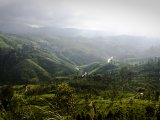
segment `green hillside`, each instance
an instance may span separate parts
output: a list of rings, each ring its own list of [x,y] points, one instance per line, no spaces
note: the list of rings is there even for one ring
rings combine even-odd
[[[98,68],[92,71],[93,74],[94,72],[100,74],[104,74],[112,70],[114,70],[119,67],[113,64],[109,63],[107,64],[103,64],[105,65],[101,66]]]
[[[60,58],[56,55],[56,52],[52,51],[52,52],[41,49],[41,43],[39,43],[36,39],[12,35],[7,35],[1,34],[0,37],[0,59],[1,73],[0,71],[1,80],[0,82],[4,82],[23,83],[29,81],[27,80],[40,81],[44,81],[49,80],[54,76],[61,76],[74,74],[75,70],[74,65],[72,64],[68,61],[64,59]]]
[[[49,80],[50,78],[50,73],[49,73],[43,68],[39,65],[30,59],[26,59],[17,64],[10,70],[8,75],[7,75],[10,81],[13,83],[16,81],[17,82],[20,84],[20,83],[24,83],[28,82],[28,80],[34,81],[35,82]]]
[[[81,66],[82,71],[84,71],[90,74],[91,73],[94,71],[95,71],[101,67],[102,65],[103,67],[103,63],[95,62],[90,64],[84,65]]]

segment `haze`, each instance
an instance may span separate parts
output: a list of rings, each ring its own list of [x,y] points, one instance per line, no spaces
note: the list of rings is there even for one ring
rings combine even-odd
[[[17,30],[19,26],[28,27],[36,29],[49,27],[52,28],[72,28],[76,29],[101,31],[107,35],[128,35],[137,36],[156,37],[160,38],[160,10],[159,6],[160,4],[159,0],[136,0],[132,1],[126,0],[93,0],[95,1],[89,0],[40,0],[42,1],[36,0],[0,0],[0,31],[7,31],[12,29],[12,31]]]

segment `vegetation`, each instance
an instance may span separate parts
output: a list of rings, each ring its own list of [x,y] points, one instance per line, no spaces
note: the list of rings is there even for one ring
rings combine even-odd
[[[44,50],[42,44],[35,39],[28,40],[28,37],[18,37],[13,35],[9,36],[1,35],[0,38],[0,79],[0,119],[5,120],[79,120],[160,120],[160,105],[159,101],[160,91],[160,73],[160,60],[158,57],[150,59],[138,60],[117,61],[113,61],[109,63],[104,62],[94,62],[90,63],[88,62],[93,61],[88,58],[94,59],[93,55],[85,59],[86,53],[75,51],[58,53],[60,52],[52,52],[49,50]]]

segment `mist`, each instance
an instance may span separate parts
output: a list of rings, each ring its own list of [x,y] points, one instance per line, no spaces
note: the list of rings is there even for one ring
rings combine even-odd
[[[160,36],[159,30],[160,32],[160,22],[159,24],[160,19],[159,15],[160,13],[159,4],[160,4],[158,0],[152,0],[154,1],[146,0],[140,0],[142,1],[137,0],[133,1],[121,0],[117,1],[115,0],[111,1],[107,0],[97,1],[99,0],[91,1],[89,0],[85,1],[83,0],[79,1],[67,0],[69,1],[61,0],[40,0],[42,1],[34,0],[30,0],[26,1],[22,0],[0,0],[0,12],[1,16],[0,21],[0,30],[5,31],[9,30],[13,32],[14,30],[17,31],[29,27],[35,29],[51,27],[52,28],[56,27],[57,28],[72,28],[76,29],[89,30],[100,31],[108,35],[128,35],[137,36],[156,37]]]
[[[39,38],[44,38],[43,40],[53,44],[56,41],[63,46],[64,49],[77,49],[79,50],[100,58],[107,58],[112,56],[122,58],[127,56],[132,57],[148,56],[152,55],[153,48],[158,48],[160,41],[160,15],[159,17],[160,11],[159,6],[160,2],[157,0],[149,1],[151,0],[137,0],[133,1],[121,0],[118,1],[114,0],[113,1],[105,0],[100,1],[96,0],[95,1],[87,0],[76,1],[70,0],[67,1],[63,0],[40,0],[30,0],[26,1],[22,0],[0,0],[0,29],[1,33],[6,33],[19,35],[24,36],[35,36]]]

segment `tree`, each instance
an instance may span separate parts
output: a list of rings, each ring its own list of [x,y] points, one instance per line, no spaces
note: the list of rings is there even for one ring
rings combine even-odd
[[[5,85],[7,86],[3,86],[0,90],[0,100],[5,110],[9,110],[7,109],[10,103],[14,93],[13,90],[13,88],[9,85]]]
[[[160,120],[160,106],[159,106],[157,111],[156,114],[157,120]]]
[[[114,116],[112,112],[113,111],[109,111],[106,117],[104,118],[107,120],[114,120]]]
[[[99,113],[99,115],[97,117],[98,120],[103,120],[103,118],[102,114]]]
[[[86,120],[84,112],[81,112],[81,117],[82,119],[80,120]]]
[[[57,108],[61,110],[62,112],[67,114],[70,115],[75,112],[75,94],[74,96],[75,91],[74,88],[70,87],[67,83],[60,83],[62,84],[58,84],[56,88],[57,92],[56,93],[56,97],[55,95],[56,99],[56,104]]]
[[[156,91],[155,96],[155,101],[159,101],[159,97],[160,93],[159,91]]]
[[[119,107],[115,113],[114,115],[115,119],[119,119],[122,120],[123,118],[123,114],[122,107]]]
[[[86,116],[86,120],[92,120],[91,116],[89,115],[91,114],[87,114]]]
[[[79,113],[76,117],[76,120],[82,120],[81,117],[81,115]]]
[[[150,105],[146,106],[145,110],[146,108],[146,116],[147,120],[149,120],[154,117],[155,109],[153,106]]]
[[[126,67],[122,67],[119,72],[119,76],[120,80],[121,83],[120,83],[122,87],[122,91],[126,88],[128,88],[130,83],[131,83],[131,79],[132,80],[134,76],[134,72],[130,70],[130,69]]]

